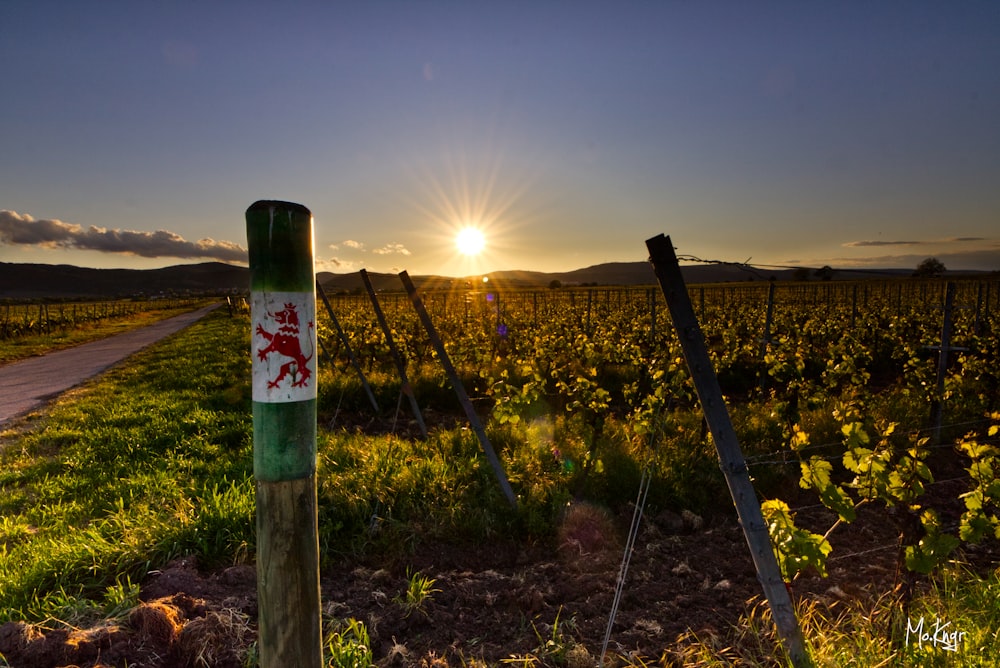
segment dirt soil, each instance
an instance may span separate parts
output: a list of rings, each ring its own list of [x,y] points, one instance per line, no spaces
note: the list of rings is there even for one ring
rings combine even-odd
[[[517,545],[506,543],[462,547],[437,545],[424,547],[403,562],[338,563],[321,575],[324,611],[329,618],[362,620],[368,632],[375,663],[386,666],[496,665],[513,656],[535,655],[542,665],[561,665],[595,666],[603,644],[623,554],[624,530],[632,519],[629,511],[618,517],[584,504],[569,511],[557,538],[550,544]],[[253,565],[234,566],[218,572],[202,572],[194,558],[186,558],[150,574],[142,586],[142,604],[123,619],[103,622],[91,628],[48,630],[13,622],[0,626],[0,652],[11,667],[28,668],[119,666],[165,667],[190,666],[238,667],[256,635],[256,575]],[[665,512],[642,521],[612,630],[605,665],[621,665],[623,657],[643,657],[648,663],[682,665],[679,652],[691,630],[703,639],[728,632],[761,593],[743,534],[734,518],[704,519],[693,514]],[[839,600],[869,599],[892,589],[895,582],[896,534],[882,511],[872,511],[830,537],[834,547],[828,578],[800,577],[791,588],[796,597],[813,597],[832,604]],[[416,609],[408,610],[400,602],[413,572],[433,579],[433,591]],[[818,525],[829,526],[831,518],[823,509],[799,512]]]

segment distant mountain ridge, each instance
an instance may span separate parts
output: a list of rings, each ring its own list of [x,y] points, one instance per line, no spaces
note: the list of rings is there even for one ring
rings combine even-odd
[[[0,262],[0,299],[74,299],[142,296],[195,295],[222,294],[246,292],[249,284],[249,270],[245,267],[218,262],[176,265],[163,268],[143,270],[123,269],[98,269],[75,266]],[[633,262],[610,262],[566,272],[501,271],[488,273],[490,285],[513,288],[592,285],[655,285],[656,281],[650,264],[645,261]],[[681,267],[688,283],[711,283],[756,280],[793,280],[801,270],[789,269],[771,270],[749,269],[732,265],[695,265]],[[317,277],[325,290],[332,293],[363,290],[363,283],[359,272],[344,274],[320,272]],[[483,275],[459,278],[415,275],[410,278],[423,289],[471,286],[482,283]],[[908,276],[913,270],[896,269],[862,271],[834,270],[831,277],[852,279]],[[398,275],[368,272],[376,291],[402,290]],[[815,278],[809,269],[810,278]]]
[[[178,265],[149,270],[85,268],[72,265],[59,265],[0,262],[0,299],[87,298],[100,298],[142,296],[215,294],[235,290],[246,290],[248,279],[248,268],[218,262]]]

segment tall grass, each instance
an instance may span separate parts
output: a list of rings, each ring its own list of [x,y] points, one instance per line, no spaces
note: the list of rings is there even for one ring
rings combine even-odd
[[[954,562],[929,581],[906,611],[891,591],[873,600],[862,599],[825,603],[817,599],[801,599],[797,606],[797,614],[814,665],[826,668],[853,666],[861,668],[945,667],[958,666],[1000,666],[1000,569],[983,577]],[[663,657],[683,665],[712,668],[736,665],[759,668],[790,665],[777,658],[782,655],[767,606],[759,601],[735,626],[716,636],[689,635],[681,639],[677,648]]]

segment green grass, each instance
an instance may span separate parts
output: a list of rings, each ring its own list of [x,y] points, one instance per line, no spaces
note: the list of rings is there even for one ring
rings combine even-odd
[[[56,404],[25,432],[0,434],[0,619],[42,620],[79,605],[100,605],[108,588],[128,577],[133,583],[178,555],[194,554],[209,568],[252,558],[254,550],[254,493],[252,477],[249,320],[218,311]],[[474,541],[497,536],[512,537],[547,533],[568,496],[569,474],[552,458],[550,441],[536,435],[493,430],[493,437],[521,494],[520,510],[510,510],[472,432],[460,428],[435,431],[427,441],[322,430],[319,439],[320,538],[325,561],[378,549],[405,552],[420,540]]]
[[[26,435],[4,435],[0,457],[0,618],[36,621],[54,616],[58,608],[77,605],[83,600],[102,600],[108,588],[128,577],[137,582],[148,571],[181,554],[197,553],[206,565],[229,563],[252,553],[254,500],[250,440],[249,364],[247,326],[219,312],[140,355],[132,364],[120,367],[67,400],[59,402]]]
[[[374,665],[373,655],[370,646],[369,634],[363,622],[352,618],[339,622],[335,620],[327,622],[324,637],[324,664],[333,668],[347,667],[352,668],[369,668]]]

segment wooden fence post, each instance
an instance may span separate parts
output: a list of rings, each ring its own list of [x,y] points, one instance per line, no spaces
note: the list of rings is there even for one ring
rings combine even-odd
[[[769,534],[727,408],[670,239],[662,234],[646,241],[653,267],[676,328],[683,352],[716,447],[724,474],[765,595],[780,637],[793,666],[799,668],[811,665],[792,604],[790,595],[781,576],[780,569],[770,541]]]
[[[312,213],[303,205],[276,201],[257,201],[246,210],[250,270],[252,345],[253,449],[257,515],[257,559],[260,665],[264,668],[288,667],[321,668],[322,656],[316,465],[317,395],[317,343],[315,325],[315,290]]]
[[[855,282],[852,287],[852,297],[851,304],[852,302],[850,325],[850,329],[853,331],[855,327],[858,316],[858,286]],[[866,295],[867,293],[867,285],[866,287]]]
[[[953,325],[954,305],[956,286],[955,282],[947,282],[943,307],[943,320],[940,346],[938,348],[938,362],[936,378],[936,393],[932,403],[931,416],[934,428],[934,443],[940,445],[943,421],[943,401],[947,371],[950,353],[955,352],[965,352],[967,348],[957,348],[951,347],[951,337]]]
[[[977,293],[975,311],[974,328],[974,332],[977,336],[981,333],[982,319],[982,309],[985,283],[980,280],[977,284]]]
[[[470,424],[480,443],[481,447],[494,471],[501,489],[512,508],[517,508],[517,501],[501,463],[495,451],[459,377],[412,281],[407,272],[404,271],[398,274],[426,331]]]
[[[406,369],[406,361],[396,345],[390,328],[379,303],[377,295],[366,270],[361,268],[360,274],[369,296],[379,324],[382,330],[396,365],[401,381],[401,392],[407,396],[415,419],[424,439],[428,437],[427,429],[412,387],[409,381]]]

